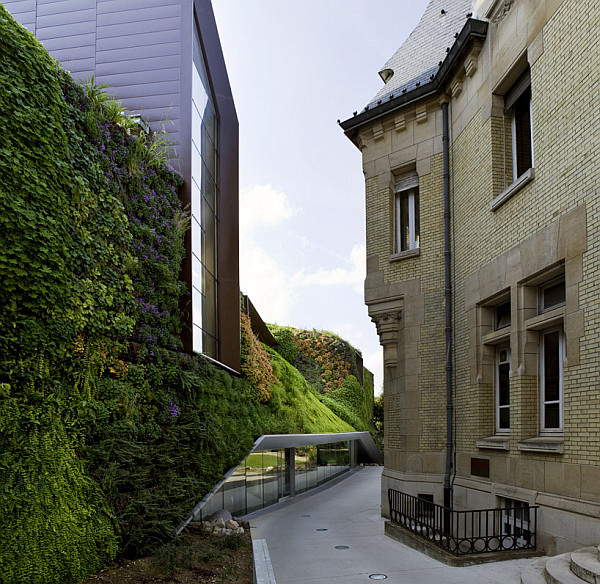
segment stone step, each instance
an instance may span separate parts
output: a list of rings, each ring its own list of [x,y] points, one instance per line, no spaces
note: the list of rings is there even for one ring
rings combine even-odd
[[[571,571],[571,553],[565,553],[550,558],[546,561],[545,568],[546,575],[545,576],[548,584],[585,584],[585,581]]]
[[[548,558],[542,558],[535,561],[522,569],[520,577],[521,584],[547,584],[545,576],[545,565]]]
[[[571,571],[584,581],[590,584],[600,584],[600,570],[599,549],[595,546],[581,549],[576,551],[571,554]]]

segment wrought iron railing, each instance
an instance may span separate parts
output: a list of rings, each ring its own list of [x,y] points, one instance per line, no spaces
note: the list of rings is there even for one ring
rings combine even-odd
[[[527,549],[536,549],[537,507],[527,505],[478,510],[458,511],[444,507],[424,498],[416,497],[389,488],[388,493],[391,521],[430,541],[434,544],[457,556],[490,552],[498,552]]]

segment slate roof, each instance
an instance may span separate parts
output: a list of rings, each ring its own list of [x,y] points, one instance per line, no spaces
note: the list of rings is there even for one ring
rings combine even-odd
[[[467,15],[472,9],[472,0],[431,0],[418,25],[398,50],[385,64],[382,69],[392,69],[394,74],[370,102],[369,106],[376,104],[378,100],[386,99],[391,94],[398,94],[405,88],[409,91],[415,89],[417,83],[423,85],[429,81],[431,76],[437,72],[439,62],[444,60],[447,54],[447,48],[452,46],[455,41],[455,34],[461,31],[467,19]]]

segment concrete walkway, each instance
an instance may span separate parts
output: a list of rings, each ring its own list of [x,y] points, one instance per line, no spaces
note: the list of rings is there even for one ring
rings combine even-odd
[[[277,584],[328,584],[336,583],[353,584],[374,582],[368,577],[373,574],[386,574],[388,584],[520,584],[520,569],[534,560],[528,559],[513,560],[468,567],[450,567],[383,535],[383,519],[380,515],[380,478],[383,467],[364,467],[350,472],[333,485],[320,488],[246,517],[250,522],[253,540],[265,540]],[[336,549],[336,546],[347,546],[347,549]]]

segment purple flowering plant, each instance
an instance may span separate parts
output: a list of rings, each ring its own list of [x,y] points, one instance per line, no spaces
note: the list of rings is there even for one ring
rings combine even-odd
[[[179,305],[180,299],[185,292],[185,286],[179,278],[184,252],[183,238],[187,227],[187,218],[181,206],[177,191],[183,182],[181,175],[156,154],[156,150],[149,152],[149,139],[144,134],[136,136],[128,132],[126,128],[114,123],[103,123],[98,127],[96,149],[102,160],[102,170],[112,191],[119,194],[123,202],[132,238],[130,250],[136,261],[131,269],[136,309],[136,324],[133,335],[133,339],[147,348],[146,354],[152,356],[159,347],[177,351],[180,347],[181,315]]]

